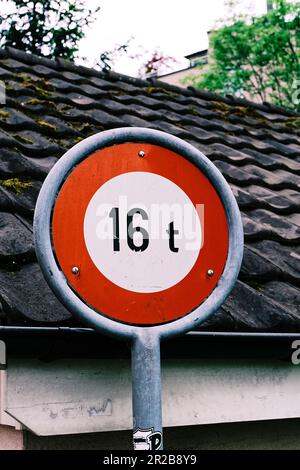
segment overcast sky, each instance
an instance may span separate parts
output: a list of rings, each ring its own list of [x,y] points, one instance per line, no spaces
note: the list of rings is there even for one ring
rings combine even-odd
[[[80,44],[80,54],[87,59],[83,62],[89,66],[94,66],[101,52],[113,50],[117,44],[121,45],[126,43],[128,39],[132,38],[128,52],[115,63],[114,70],[130,75],[136,75],[140,66],[145,60],[145,51],[151,52],[158,48],[163,54],[176,58],[178,62],[173,64],[175,69],[187,67],[187,61],[182,59],[186,55],[207,48],[207,31],[213,28],[217,20],[223,17],[225,12],[225,0],[96,0],[85,0],[88,6],[94,5],[101,7],[97,19],[87,32],[86,38]],[[251,9],[252,13],[261,14],[266,11],[267,0],[239,0],[243,11]],[[0,0],[0,11],[8,11],[9,0]],[[139,60],[130,58],[138,54],[142,56]]]
[[[96,59],[98,51],[110,50],[114,48],[115,44],[124,44],[130,37],[134,37],[128,56],[133,55],[139,50],[138,46],[142,46],[141,51],[145,50],[152,51],[157,47],[164,53],[178,59],[178,63],[173,65],[178,69],[186,66],[186,62],[181,60],[184,56],[207,47],[207,31],[212,28],[218,18],[224,16],[224,0],[130,0],[93,0],[102,7],[98,19],[91,28],[87,35],[86,39],[82,41],[81,53],[86,56],[92,61]],[[140,61],[125,56],[115,64],[115,70],[122,73],[133,75],[137,73]],[[251,7],[256,14],[263,14],[266,10],[266,0],[241,0],[244,9]]]

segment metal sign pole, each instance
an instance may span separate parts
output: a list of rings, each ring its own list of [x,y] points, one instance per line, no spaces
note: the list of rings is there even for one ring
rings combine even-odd
[[[195,328],[220,308],[235,284],[243,258],[243,231],[240,213],[231,189],[217,168],[198,150],[180,139],[160,131],[140,128],[123,128],[99,133],[81,142],[68,151],[56,164],[47,177],[40,192],[35,211],[34,234],[37,257],[46,280],[60,301],[81,321],[97,330],[132,343],[133,421],[133,440],[135,450],[162,450],[162,430],[160,342]],[[158,237],[148,237],[150,227],[159,226],[158,211],[152,213],[153,203],[156,208],[172,208],[175,202],[182,210],[186,207],[191,216],[182,218],[192,225],[186,227],[172,212]],[[126,197],[134,209],[121,208],[120,196]],[[133,240],[134,235],[140,235],[142,246]],[[138,217],[137,225],[132,226],[133,217]]]
[[[141,334],[134,339],[132,345],[132,392],[133,414],[133,438],[135,450],[160,450],[163,448],[162,435],[162,417],[161,394],[161,377],[160,342],[157,335],[145,334]]]

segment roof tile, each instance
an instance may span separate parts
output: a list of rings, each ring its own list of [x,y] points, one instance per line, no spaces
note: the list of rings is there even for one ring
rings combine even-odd
[[[299,186],[300,164],[300,115],[273,105],[254,103],[230,96],[222,97],[212,93],[192,88],[181,89],[156,80],[141,80],[111,72],[90,69],[62,60],[53,61],[9,48],[0,50],[0,79],[5,81],[7,89],[7,103],[0,108],[0,300],[3,310],[0,321],[24,324],[76,324],[67,311],[61,306],[45,283],[35,259],[32,236],[32,219],[35,202],[43,180],[56,161],[69,148],[84,138],[99,131],[124,126],[139,126],[163,130],[184,139],[201,151],[216,164],[230,184],[242,211],[245,234],[245,253],[239,282],[223,307],[201,327],[207,329],[242,331],[300,331],[299,304],[300,272],[300,195]],[[10,184],[9,180],[16,180],[17,184]]]
[[[55,297],[46,283],[37,263],[26,264],[20,271],[7,271],[0,268],[0,294],[3,308],[10,313],[8,317],[8,324],[28,324],[28,321],[41,324],[46,323],[54,323],[63,322],[70,319],[70,314]],[[26,302],[24,302],[24,293],[26,293]]]
[[[5,212],[0,212],[0,236],[1,240],[0,251],[0,265],[13,261],[28,259],[28,257],[32,257],[34,250],[32,232],[28,230],[20,220],[15,215]]]

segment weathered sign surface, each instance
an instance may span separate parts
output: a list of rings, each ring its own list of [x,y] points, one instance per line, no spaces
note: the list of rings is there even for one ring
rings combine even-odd
[[[77,165],[61,187],[54,207],[52,223],[53,246],[58,263],[72,288],[91,307],[115,320],[135,324],[159,324],[174,320],[193,310],[207,298],[215,287],[224,269],[228,251],[228,228],[224,209],[217,193],[210,181],[190,162],[174,152],[156,145],[131,143],[126,143],[99,150]]]

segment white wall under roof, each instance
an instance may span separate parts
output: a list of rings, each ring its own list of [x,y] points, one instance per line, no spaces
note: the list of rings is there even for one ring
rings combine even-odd
[[[10,359],[9,363],[7,393],[7,412],[17,420],[38,435],[55,435],[132,429],[130,362],[126,360],[61,360],[45,363],[35,360]],[[283,361],[217,360],[174,360],[163,361],[163,421],[165,427],[204,424],[278,419],[300,417],[300,367]]]

